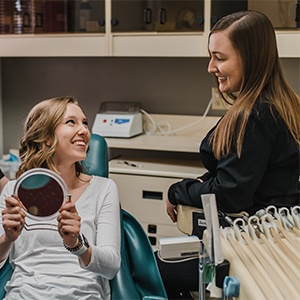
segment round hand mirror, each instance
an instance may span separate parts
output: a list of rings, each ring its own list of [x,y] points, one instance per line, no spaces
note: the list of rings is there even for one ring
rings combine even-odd
[[[14,194],[16,194],[20,200],[27,215],[28,221],[24,226],[26,230],[41,229],[50,229],[57,226],[48,221],[55,220],[59,210],[62,205],[69,197],[66,184],[62,178],[56,173],[48,169],[36,168],[25,172],[17,179],[14,189]],[[32,228],[35,226],[39,226],[41,228]]]

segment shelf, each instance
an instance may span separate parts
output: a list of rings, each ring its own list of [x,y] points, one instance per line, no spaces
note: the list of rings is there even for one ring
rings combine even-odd
[[[183,34],[169,33],[148,33],[144,34],[113,34],[113,56],[132,56],[171,57],[193,57],[208,56],[207,45],[207,36],[202,33],[195,34],[187,33]]]
[[[23,34],[21,35],[0,35],[0,57],[58,57],[87,56],[91,57],[96,56],[109,56],[109,45],[107,38],[104,34],[49,34],[45,35]]]
[[[208,57],[207,46],[207,33],[190,34],[160,33],[129,34],[54,34],[36,35],[32,34],[12,35],[0,35],[0,57],[102,57],[109,56],[122,57]],[[278,48],[280,57],[285,58],[300,58],[300,31],[276,32]]]

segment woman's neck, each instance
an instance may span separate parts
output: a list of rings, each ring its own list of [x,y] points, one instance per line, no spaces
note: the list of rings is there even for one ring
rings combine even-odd
[[[58,166],[57,168],[60,174],[60,175],[64,180],[68,188],[69,189],[73,189],[77,187],[79,182],[79,179],[76,173],[76,171],[75,164],[67,168],[65,167],[60,167]]]

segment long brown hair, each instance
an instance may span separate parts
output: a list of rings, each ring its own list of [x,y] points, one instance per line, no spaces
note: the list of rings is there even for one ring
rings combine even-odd
[[[285,79],[283,73],[278,53],[275,33],[272,25],[268,18],[261,13],[253,11],[245,11],[231,14],[224,17],[217,22],[210,32],[210,36],[215,32],[225,30],[229,33],[229,37],[233,46],[240,55],[243,66],[244,74],[241,90],[238,96],[228,95],[231,98],[235,98],[234,104],[226,113],[214,131],[211,138],[214,154],[217,159],[228,155],[232,149],[234,144],[240,158],[245,131],[249,116],[254,106],[259,100],[263,101],[269,105],[271,110],[276,109],[285,123],[297,145],[300,146],[300,97],[294,92]]]
[[[20,142],[20,148],[19,150],[20,158],[22,162],[16,174],[17,179],[24,171],[34,168],[46,168],[59,173],[55,166],[52,158],[56,148],[57,143],[57,139],[55,135],[55,128],[61,123],[66,111],[68,103],[72,103],[78,105],[78,101],[72,97],[58,97],[46,100],[45,100],[35,105],[29,113],[25,121],[24,128],[25,133]],[[82,165],[78,162],[75,165],[77,176],[83,171]],[[49,140],[53,141],[49,146]]]

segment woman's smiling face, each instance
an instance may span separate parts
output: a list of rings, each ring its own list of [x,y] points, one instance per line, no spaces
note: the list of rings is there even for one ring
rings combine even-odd
[[[62,121],[55,130],[55,133],[57,137],[57,145],[55,154],[53,159],[54,159],[57,165],[61,162],[71,161],[71,163],[84,160],[86,156],[87,151],[90,138],[90,132],[88,126],[87,119],[79,106],[70,102],[67,106],[65,114]]]
[[[215,75],[218,81],[220,91],[224,93],[231,93],[238,92],[241,90],[243,78],[243,68],[240,55],[234,48],[228,36],[228,30],[224,30],[212,33],[209,40],[209,44],[210,60],[208,68],[208,72]]]

